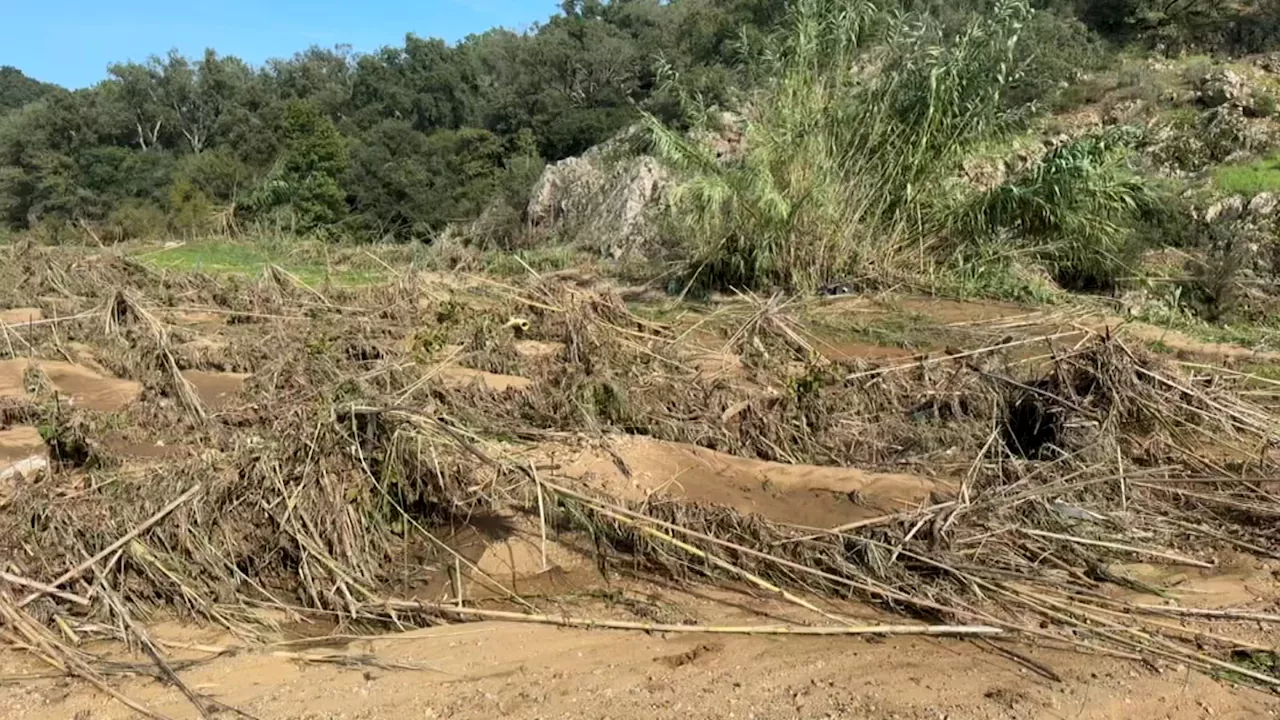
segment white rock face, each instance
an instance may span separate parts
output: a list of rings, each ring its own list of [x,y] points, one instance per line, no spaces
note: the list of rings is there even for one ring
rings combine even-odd
[[[657,235],[657,215],[669,175],[653,157],[645,155],[610,159],[607,147],[599,147],[579,157],[568,158],[546,168],[533,189],[526,213],[527,220],[532,227],[556,232],[570,240],[595,247],[603,256],[616,259],[642,251]]]

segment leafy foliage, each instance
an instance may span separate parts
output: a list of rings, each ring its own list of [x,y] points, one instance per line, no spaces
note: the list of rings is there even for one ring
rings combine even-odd
[[[291,214],[291,223],[304,230],[312,230],[335,223],[347,213],[346,200],[338,180],[347,167],[348,157],[344,142],[331,121],[313,105],[305,101],[292,100],[286,111],[283,153],[278,171],[262,185],[250,204],[261,210],[287,209]]]
[[[961,226],[978,236],[1005,233],[1029,244],[1063,286],[1088,290],[1112,289],[1119,277],[1129,274],[1138,249],[1132,228],[1146,208],[1154,202],[1148,186],[1126,166],[1125,161],[1134,138],[1130,130],[1123,128],[1099,135],[1086,136],[1056,148],[1025,173],[975,198]]]
[[[0,66],[0,114],[16,109],[42,98],[56,91],[57,87],[49,84],[43,83],[28,77],[14,66]]]
[[[958,36],[950,37],[926,17],[883,13],[868,1],[845,3],[803,0],[796,4],[786,29],[768,41],[759,60],[772,80],[750,99],[743,129],[743,152],[726,162],[717,158],[714,143],[689,140],[651,115],[647,119],[657,153],[683,178],[671,193],[670,222],[684,243],[697,248],[689,269],[690,280],[701,284],[753,288],[771,285],[811,288],[844,275],[884,278],[899,271],[902,257],[939,226],[935,205],[948,172],[970,148],[1009,127],[1013,119],[1003,100],[1013,80],[1013,57],[1030,8],[1023,2],[1001,0],[988,15],[973,19]]]
[[[33,81],[12,68],[0,68],[0,230],[36,230],[53,239],[95,228],[111,234],[130,216],[187,235],[265,224],[372,239],[428,239],[452,222],[476,220],[487,243],[520,226],[525,197],[544,165],[584,151],[643,121],[651,130],[660,154],[681,173],[670,223],[674,240],[695,246],[699,281],[738,285],[781,283],[805,288],[843,274],[874,276],[909,248],[921,265],[922,241],[948,228],[955,200],[946,182],[969,147],[998,136],[1039,105],[1077,102],[1061,86],[1105,64],[1104,39],[1161,44],[1171,52],[1187,48],[1268,48],[1280,38],[1280,0],[960,0],[566,0],[549,20],[521,33],[495,29],[452,44],[408,34],[403,42],[362,55],[345,46],[314,48],[255,67],[211,49],[191,58],[178,53],[111,65],[103,83],[73,93]],[[708,114],[728,108],[743,111],[744,156],[727,163],[704,141]],[[1238,139],[1235,126],[1223,121],[1210,128],[1227,141],[1190,148],[1210,161]]]

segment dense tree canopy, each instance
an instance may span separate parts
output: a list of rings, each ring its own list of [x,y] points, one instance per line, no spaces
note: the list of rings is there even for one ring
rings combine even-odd
[[[559,13],[524,34],[497,29],[452,44],[408,34],[403,44],[359,55],[347,47],[314,48],[255,67],[210,49],[195,59],[177,54],[111,65],[106,80],[92,88],[70,92],[36,82],[13,68],[0,68],[0,226],[61,232],[66,228],[101,227],[119,237],[158,232],[198,233],[228,220],[281,223],[298,230],[332,229],[368,238],[426,239],[449,222],[477,217],[496,197],[515,201],[534,179],[541,164],[582,152],[635,122],[643,109],[670,121],[679,117],[681,103],[664,79],[678,76],[683,93],[695,92],[707,104],[733,105],[756,78],[737,58],[773,31],[787,4],[771,0],[565,0]],[[1043,40],[1025,46],[1056,51],[1022,58],[1028,66],[1019,101],[1034,99],[1080,68],[1097,36],[1084,25],[1117,38],[1147,33],[1167,42],[1209,32],[1222,41],[1266,42],[1276,0],[1257,0],[1259,9],[1226,14],[1215,1],[1041,0],[1042,12],[1027,28]],[[986,11],[997,0],[895,0],[903,12],[931,12],[958,20]]]
[[[0,66],[0,113],[10,110],[16,109],[41,98],[57,90],[56,86],[43,83],[28,77],[18,69],[10,66]]]

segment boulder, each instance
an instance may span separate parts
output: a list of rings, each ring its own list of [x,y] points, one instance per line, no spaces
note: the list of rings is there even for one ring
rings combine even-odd
[[[1247,208],[1248,213],[1250,217],[1263,218],[1272,218],[1280,207],[1280,197],[1276,193],[1268,192],[1263,192],[1254,196],[1250,201]]]
[[[1254,63],[1257,67],[1266,72],[1276,74],[1280,74],[1280,52],[1272,52],[1255,58]]]
[[[644,155],[627,157],[615,152],[607,145],[591,149],[582,156],[565,159],[546,168],[533,189],[526,211],[526,218],[531,227],[559,234],[564,240],[592,246],[604,256],[617,259],[627,255],[642,253],[644,246],[656,239],[657,231],[656,214],[669,176],[654,157]]]
[[[1199,101],[1207,107],[1215,108],[1227,105],[1242,107],[1247,104],[1250,93],[1247,82],[1235,72],[1229,69],[1223,68],[1208,73],[1200,83],[1199,92]]]
[[[1206,210],[1204,217],[1205,221],[1211,224],[1232,222],[1242,217],[1246,208],[1246,202],[1242,196],[1237,195],[1226,198],[1215,203]]]

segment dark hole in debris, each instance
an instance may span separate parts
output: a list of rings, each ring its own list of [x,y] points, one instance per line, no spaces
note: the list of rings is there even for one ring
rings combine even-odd
[[[1035,382],[1033,389],[1018,389],[1011,395],[1006,408],[1003,439],[1008,450],[1015,455],[1027,459],[1042,459],[1055,447],[1060,447],[1064,421],[1062,409],[1054,406],[1052,400],[1044,393],[1051,393],[1054,383],[1048,379]]]

